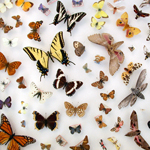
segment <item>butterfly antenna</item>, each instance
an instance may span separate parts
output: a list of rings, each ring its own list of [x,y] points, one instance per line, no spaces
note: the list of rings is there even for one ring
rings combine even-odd
[[[70,61],[68,62],[71,63],[75,65],[76,65],[74,62]]]

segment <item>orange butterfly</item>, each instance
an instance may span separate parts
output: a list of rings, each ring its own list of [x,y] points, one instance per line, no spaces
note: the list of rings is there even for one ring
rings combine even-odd
[[[115,90],[112,90],[109,94],[101,93],[100,92],[100,96],[104,99],[103,100],[107,101],[108,97],[109,98],[113,99],[114,98]]]
[[[35,23],[36,22],[31,22],[30,21],[29,26],[32,30],[31,31],[33,32],[31,32],[27,35],[29,39],[34,39],[36,41],[40,42],[41,40],[38,32],[41,25],[42,25],[43,21],[38,21]]]
[[[99,126],[99,128],[106,127],[107,126],[102,120],[102,115],[101,115],[97,117],[95,117],[95,120]]]
[[[3,131],[0,131],[0,144],[3,144],[1,145],[5,144],[5,145],[9,142],[8,146],[7,147],[8,150],[20,150],[20,146],[24,147],[32,143],[34,143],[37,141],[33,138],[28,136],[16,135],[14,134],[16,133],[13,133],[10,123],[7,118],[3,113],[1,116],[1,122],[0,129]]]
[[[103,106],[105,105],[101,103],[99,109],[99,111],[104,111],[106,115],[107,114],[112,110],[112,109],[105,106]]]
[[[20,20],[20,16],[18,15],[16,16],[12,16],[12,18],[16,20],[16,24],[15,27],[17,28],[23,24]]]
[[[7,69],[8,75],[14,75],[16,72],[15,68],[16,69],[18,69],[21,64],[21,62],[19,61],[15,61],[10,63],[8,62],[7,61],[4,55],[2,55],[4,54],[0,52],[0,70],[6,69],[4,70],[6,71]]]
[[[105,57],[98,55],[97,56],[96,54],[94,62],[95,61],[96,63],[100,63],[101,61],[105,60]]]
[[[22,82],[24,81],[24,77],[22,76],[15,81],[19,83],[18,87],[19,89],[22,88],[24,89],[25,87],[26,89],[26,85]]]
[[[14,28],[11,26],[6,25],[3,20],[4,19],[0,18],[0,29],[1,27],[4,31],[4,33],[7,33],[12,29]]]

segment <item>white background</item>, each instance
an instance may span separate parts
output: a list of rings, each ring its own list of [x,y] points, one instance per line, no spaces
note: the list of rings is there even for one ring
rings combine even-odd
[[[85,135],[88,135],[90,148],[92,150],[100,150],[101,148],[99,142],[102,138],[108,150],[116,150],[115,146],[107,140],[108,137],[115,136],[121,144],[121,150],[125,150],[142,149],[136,145],[133,137],[126,137],[125,134],[130,131],[130,116],[133,110],[137,112],[141,134],[150,145],[150,131],[146,123],[150,120],[150,107],[149,93],[150,89],[149,85],[143,93],[145,96],[145,100],[138,99],[133,107],[129,106],[120,110],[118,108],[118,103],[131,92],[130,88],[135,86],[138,76],[142,69],[147,69],[147,77],[145,81],[149,83],[150,69],[150,59],[144,60],[143,46],[145,45],[149,48],[150,42],[145,41],[149,30],[147,24],[149,21],[149,17],[136,19],[133,10],[133,5],[135,4],[139,7],[142,1],[143,0],[125,0],[115,5],[112,0],[106,0],[103,9],[110,17],[106,19],[102,18],[98,20],[107,22],[101,30],[97,30],[90,26],[91,21],[91,17],[95,15],[96,11],[91,5],[96,1],[90,0],[84,0],[84,7],[73,8],[72,5],[71,0],[62,0],[65,7],[71,14],[82,11],[87,14],[75,27],[72,31],[72,37],[69,32],[66,32],[68,26],[62,22],[56,26],[48,24],[53,22],[53,19],[56,14],[56,2],[50,5],[44,0],[43,4],[51,10],[50,16],[45,16],[38,8],[41,2],[40,0],[30,0],[35,4],[28,12],[24,12],[21,8],[15,6],[15,1],[13,1],[14,7],[3,14],[0,14],[1,16],[8,25],[12,25],[14,29],[5,35],[1,29],[0,34],[0,50],[6,57],[9,62],[16,61],[21,61],[22,63],[15,75],[9,76],[4,70],[0,71],[0,80],[7,77],[12,81],[3,93],[0,90],[0,99],[4,101],[10,95],[12,99],[12,107],[10,108],[4,107],[0,112],[5,114],[8,118],[11,124],[13,131],[18,135],[27,135],[35,138],[37,142],[21,149],[26,149],[31,150],[35,149],[40,150],[40,143],[51,143],[51,150],[70,150],[69,146],[74,146],[82,140],[84,139]],[[65,45],[64,49],[68,54],[69,60],[74,62],[76,65],[71,64],[67,67],[60,64],[56,59],[54,63],[49,60],[49,74],[40,82],[40,74],[36,66],[36,62],[32,61],[23,50],[23,47],[30,46],[36,47],[45,51],[49,51],[51,43],[54,37],[59,31],[63,31]],[[109,72],[109,56],[105,48],[90,42],[87,37],[90,35],[97,33],[104,33],[106,32],[111,34],[114,38],[114,42],[123,41],[125,42],[119,48],[124,52],[125,56],[124,62],[114,76],[111,76]],[[52,85],[56,75],[56,72],[60,67],[65,74],[68,81],[76,80],[83,81],[83,86],[71,97],[66,96],[65,91],[62,89],[55,90]],[[52,131],[45,127],[40,131],[34,130],[34,122],[32,112],[37,111],[47,118],[52,112],[56,110],[60,112],[58,123],[58,129]],[[116,26],[116,20],[120,18],[121,14],[126,11],[128,12],[129,18],[129,25],[140,29],[141,33],[130,39],[125,37],[126,32],[121,30],[122,28]],[[76,106],[85,102],[89,104],[84,117],[80,118],[77,116],[68,117],[66,114],[64,104],[65,100]],[[42,91],[52,91],[53,95],[44,104],[40,104],[38,98],[29,98],[30,84],[33,81]],[[131,76],[130,82],[127,87],[121,79],[121,75],[124,69],[131,61],[134,63],[142,63],[142,67],[134,72]],[[29,23],[33,21],[33,22],[44,20],[40,30],[41,43],[27,38],[27,35],[30,31]],[[105,84],[103,89],[94,88],[90,84],[100,79],[99,78],[99,72],[102,70],[110,78]],[[85,45],[86,50],[81,57],[76,56],[74,52],[73,41],[77,41],[79,41]],[[11,39],[18,37],[19,39],[17,47],[13,48],[5,47],[2,43],[2,36]],[[116,6],[126,6],[125,10],[114,15],[109,9],[106,3],[109,2]],[[124,125],[117,134],[109,130],[114,126],[118,116],[124,121]],[[113,89],[116,91],[114,100],[109,99],[105,102],[100,96],[100,93],[108,93]],[[103,115],[103,120],[107,125],[107,127],[101,129],[97,126],[94,117],[98,115]],[[82,130],[80,134],[76,133],[72,135],[69,130],[69,125],[80,124],[82,125]],[[18,89],[18,84],[16,83],[16,79],[23,75],[27,84],[27,89]],[[62,147],[56,143],[55,138],[60,134],[69,142],[66,146]],[[112,111],[107,115],[103,112],[99,111],[99,105],[101,102],[112,108]],[[26,115],[17,113],[21,108],[21,100],[29,104]],[[15,20],[11,18],[14,15],[20,15],[23,25],[15,29]],[[106,58],[102,63],[96,64],[93,60],[95,59],[95,55],[100,55]],[[93,70],[91,73],[86,74],[82,66],[86,63],[88,63],[88,67]],[[143,12],[150,13],[150,6],[142,8]],[[26,120],[26,128],[21,127],[21,121]],[[133,45],[136,49],[132,52],[127,48]],[[6,145],[1,145],[0,149],[6,149]]]

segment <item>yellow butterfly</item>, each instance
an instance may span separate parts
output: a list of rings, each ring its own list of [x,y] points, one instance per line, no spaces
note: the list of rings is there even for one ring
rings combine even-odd
[[[102,17],[103,18],[108,18],[109,16],[102,10],[105,0],[101,0],[98,2],[96,2],[91,6],[97,10],[97,13],[95,15],[96,18],[98,19]]]
[[[92,24],[91,22],[91,27],[94,27],[92,28],[96,27],[96,29],[100,30],[101,28],[105,23],[104,21],[102,22],[97,22],[97,20],[93,17],[91,18]]]
[[[121,145],[115,137],[109,137],[108,140],[114,144],[115,144],[117,150],[120,150]]]

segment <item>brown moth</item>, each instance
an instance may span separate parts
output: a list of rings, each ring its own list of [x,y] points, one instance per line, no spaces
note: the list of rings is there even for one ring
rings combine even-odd
[[[95,34],[88,37],[89,40],[94,43],[104,46],[106,48],[109,55],[110,56],[109,69],[110,75],[111,73],[112,77],[119,68],[121,63],[122,64],[124,60],[124,54],[121,50],[117,50],[118,47],[124,43],[124,41],[119,41],[121,42],[114,43],[114,38],[108,33],[103,33],[101,34]]]
[[[75,54],[80,57],[83,53],[85,50],[85,46],[83,46],[83,44],[77,41],[75,41],[74,40],[73,45],[75,49]]]

